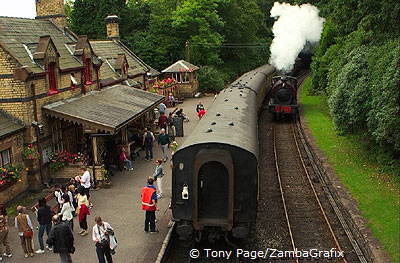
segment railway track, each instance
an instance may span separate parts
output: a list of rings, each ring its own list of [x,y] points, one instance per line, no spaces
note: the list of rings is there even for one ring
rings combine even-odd
[[[310,175],[303,159],[292,123],[279,123],[274,125],[273,136],[273,149],[275,160],[276,174],[278,178],[279,186],[287,225],[290,238],[291,247],[293,250],[308,251],[315,248],[319,251],[329,251],[333,249],[335,253],[343,253],[342,249],[327,217],[318,195],[313,185]],[[346,258],[337,258],[338,262],[347,262]],[[295,262],[299,262],[299,258],[295,258]]]

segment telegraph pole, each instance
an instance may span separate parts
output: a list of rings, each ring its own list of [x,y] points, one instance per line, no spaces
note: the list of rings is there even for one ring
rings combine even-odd
[[[185,60],[188,62],[190,62],[190,49],[189,42],[188,39],[185,43]]]

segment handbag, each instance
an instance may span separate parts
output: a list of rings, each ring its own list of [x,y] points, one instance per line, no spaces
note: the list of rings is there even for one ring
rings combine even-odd
[[[32,238],[33,236],[33,231],[32,230],[28,230],[23,232],[23,237],[28,238]]]

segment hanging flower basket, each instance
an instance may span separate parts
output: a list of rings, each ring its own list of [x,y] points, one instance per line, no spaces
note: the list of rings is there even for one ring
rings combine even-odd
[[[22,155],[23,159],[28,160],[33,160],[38,159],[39,155],[39,153],[34,149],[32,144],[28,144],[30,145],[25,146],[23,150]]]
[[[10,166],[4,167],[0,167],[0,190],[2,190],[12,184],[18,182],[22,181],[21,178],[22,167],[9,165]]]

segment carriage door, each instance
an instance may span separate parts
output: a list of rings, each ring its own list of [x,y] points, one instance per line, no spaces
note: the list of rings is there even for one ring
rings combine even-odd
[[[198,205],[199,209],[198,214],[199,219],[214,219],[216,218],[223,219],[228,217],[228,206],[229,180],[229,175],[227,170],[224,165],[219,162],[215,161],[211,161],[206,163],[202,165],[199,171],[198,180]]]

